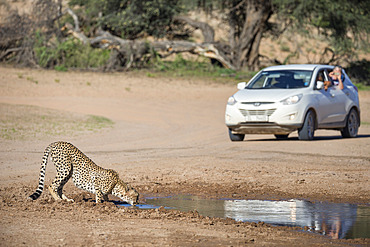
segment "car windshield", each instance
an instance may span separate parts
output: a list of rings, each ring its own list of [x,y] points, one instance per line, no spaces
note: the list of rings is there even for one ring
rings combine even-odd
[[[247,85],[246,89],[281,89],[302,88],[309,86],[312,74],[312,71],[302,70],[280,70],[278,71],[263,71]]]

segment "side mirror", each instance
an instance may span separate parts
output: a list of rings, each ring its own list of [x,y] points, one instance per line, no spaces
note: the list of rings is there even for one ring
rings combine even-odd
[[[246,85],[246,82],[241,82],[237,84],[237,89],[240,90],[245,89]]]
[[[324,86],[324,82],[322,81],[317,81],[316,84],[316,88],[317,90],[321,90]]]

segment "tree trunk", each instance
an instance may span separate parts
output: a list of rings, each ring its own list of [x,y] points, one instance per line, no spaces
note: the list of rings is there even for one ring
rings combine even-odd
[[[185,22],[191,26],[197,29],[200,29],[202,32],[204,40],[203,42],[207,43],[211,43],[214,42],[214,38],[215,34],[214,30],[208,23],[195,21],[188,17],[182,16],[178,16],[173,18],[175,19],[173,20],[181,21]]]
[[[251,70],[258,69],[258,64],[259,48],[262,35],[265,30],[267,22],[270,17],[272,13],[272,6],[270,0],[251,0],[247,1],[244,1],[245,17],[244,24],[240,32],[237,30],[230,32],[234,35],[233,40],[234,45],[233,54],[234,54],[233,61],[234,66],[238,69],[240,69],[246,66]]]

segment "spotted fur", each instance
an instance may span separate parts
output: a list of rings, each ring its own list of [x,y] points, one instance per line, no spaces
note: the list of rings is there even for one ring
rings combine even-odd
[[[96,195],[96,202],[98,203],[108,199],[108,193],[118,197],[122,200],[132,204],[137,204],[139,195],[137,191],[129,185],[121,180],[117,172],[110,169],[105,169],[97,165],[88,157],[72,144],[65,142],[56,142],[50,144],[45,150],[43,155],[39,178],[39,185],[35,193],[29,196],[30,199],[35,200],[40,196],[44,188],[45,176],[46,167],[49,155],[54,163],[57,171],[56,177],[48,188],[50,192],[55,200],[61,200],[74,201],[65,196],[62,191],[64,186],[71,177],[76,187],[87,191]]]

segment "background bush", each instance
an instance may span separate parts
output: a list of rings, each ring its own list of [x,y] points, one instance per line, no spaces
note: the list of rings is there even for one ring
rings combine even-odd
[[[105,50],[96,48],[92,48],[91,46],[82,44],[79,40],[73,38],[68,38],[62,41],[58,41],[56,38],[53,43],[52,41],[47,42],[44,36],[39,32],[37,32],[35,41],[34,46],[34,51],[36,59],[39,65],[44,68],[54,68],[58,70],[64,70],[70,68],[83,68],[83,69],[103,67],[106,63],[110,56],[110,50]]]

